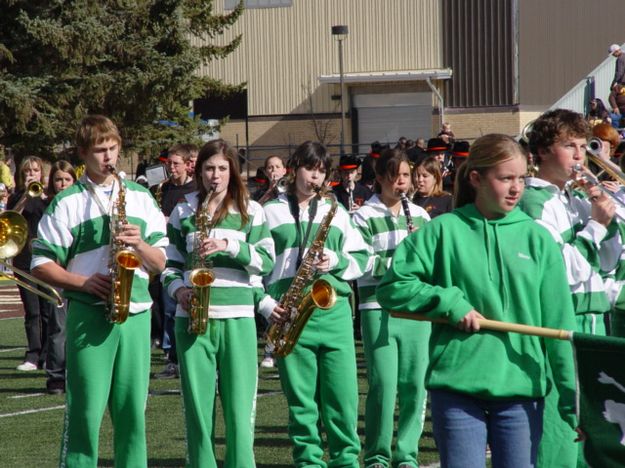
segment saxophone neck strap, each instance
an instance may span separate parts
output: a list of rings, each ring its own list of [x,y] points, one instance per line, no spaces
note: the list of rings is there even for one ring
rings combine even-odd
[[[117,183],[117,179],[114,179],[113,183],[110,190],[108,202],[108,207],[105,207],[99,195],[96,191],[96,184],[88,178],[85,174],[81,180],[86,186],[100,210],[100,211],[103,216],[112,215],[112,205],[113,195],[115,191],[115,187]]]
[[[299,205],[296,197],[292,195],[288,195],[288,202],[291,213],[295,221],[298,243],[298,255],[296,264],[296,268],[300,267],[302,260],[304,251],[308,241],[314,223],[314,219],[317,213],[319,198],[315,196],[310,202],[308,206],[309,220],[305,236],[301,236],[300,214]]]

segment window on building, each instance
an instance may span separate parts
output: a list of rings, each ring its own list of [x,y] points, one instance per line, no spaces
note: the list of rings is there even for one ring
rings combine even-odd
[[[291,7],[293,3],[293,0],[243,0],[244,5],[246,9],[269,8]],[[240,0],[224,0],[225,4],[225,9],[230,10],[234,9],[238,4]]]

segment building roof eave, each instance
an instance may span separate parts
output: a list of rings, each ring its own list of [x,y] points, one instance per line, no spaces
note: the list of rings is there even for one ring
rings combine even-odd
[[[410,70],[395,71],[373,72],[343,73],[343,79],[344,83],[361,83],[384,82],[411,81],[423,81],[429,79],[439,80],[450,79],[452,75],[452,71],[449,67],[442,69]],[[318,79],[320,83],[336,84],[340,83],[340,74],[330,74],[328,75],[320,75]]]

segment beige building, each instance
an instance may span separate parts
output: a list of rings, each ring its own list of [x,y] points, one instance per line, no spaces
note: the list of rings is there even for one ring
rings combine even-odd
[[[196,110],[205,118],[231,117],[222,129],[222,136],[240,146],[247,146],[253,159],[272,153],[288,154],[288,150],[307,139],[321,140],[338,153],[341,129],[341,95],[338,48],[342,46],[343,66],[346,151],[365,153],[373,141],[393,143],[401,136],[413,139],[435,135],[443,120],[451,123],[457,138],[473,139],[486,132],[518,133],[525,123],[553,104],[607,56],[608,44],[622,42],[620,23],[625,14],[625,2],[616,0],[445,0],[245,0],[247,8],[238,22],[218,40],[224,43],[241,33],[243,42],[234,53],[201,69],[201,73],[233,83],[246,82],[246,93],[226,103],[210,98],[196,104]],[[236,0],[216,0],[216,13],[229,12]],[[347,25],[349,34],[335,37],[330,30],[336,25]]]

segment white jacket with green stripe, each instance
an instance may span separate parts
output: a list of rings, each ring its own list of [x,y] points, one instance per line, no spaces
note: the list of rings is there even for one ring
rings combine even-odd
[[[117,200],[118,186],[114,183],[112,194],[109,187],[94,186],[93,193],[87,187],[91,183],[85,175],[76,183],[60,193],[52,200],[39,224],[37,238],[32,243],[33,253],[31,269],[48,262],[55,262],[70,272],[90,276],[96,273],[107,274],[110,254],[110,218],[108,214],[103,215],[100,207],[94,200],[94,194],[99,197],[103,208],[108,208],[109,202]],[[128,223],[139,226],[143,240],[152,246],[164,250],[168,243],[165,233],[165,219],[149,191],[140,185],[130,181],[123,181],[126,188],[126,201],[125,208]],[[148,291],[149,275],[145,268],[135,270],[131,295],[130,314],[145,311],[151,307],[152,301]],[[82,291],[65,290],[62,294],[69,299],[91,304],[104,304],[101,299]]]
[[[614,264],[618,257],[610,259],[619,249],[613,248],[612,244],[618,241],[618,236],[614,236],[615,229],[611,227],[610,231],[591,217],[591,204],[584,194],[577,191],[561,190],[556,186],[542,179],[530,177],[526,179],[526,188],[519,207],[548,230],[556,241],[560,245],[567,273],[568,282],[573,298],[576,314],[608,312],[610,306],[605,284],[601,274],[602,264]]]
[[[406,217],[402,209],[396,217],[381,200],[376,193],[360,208],[353,214],[353,220],[367,242],[372,248],[374,253],[367,272],[358,282],[359,298],[359,310],[382,309],[376,299],[375,291],[378,284],[390,265],[393,254],[400,243],[408,234]],[[417,229],[430,220],[428,213],[422,208],[409,201],[410,213],[413,225]]]
[[[211,229],[210,238],[228,240],[225,251],[212,254],[209,257],[215,277],[211,290],[209,317],[217,319],[248,317],[254,316],[257,281],[253,282],[251,278],[268,274],[274,266],[274,244],[266,224],[263,209],[256,201],[248,200],[248,222],[241,228],[241,214],[232,206],[227,216]],[[161,279],[169,295],[175,298],[175,291],[181,287],[190,287],[189,275],[192,268],[193,252],[197,230],[195,222],[195,215],[198,203],[198,191],[185,195],[184,200],[178,203],[172,212],[167,225],[167,232],[170,242],[167,251],[167,263]],[[178,305],[175,316],[188,317],[187,312]]]
[[[296,273],[300,239],[304,238],[309,222],[309,208],[300,213],[300,232],[298,236],[295,219],[291,213],[286,195],[282,195],[264,205],[268,226],[275,243],[276,255],[276,264],[274,269],[264,280],[267,292],[260,305],[260,312],[267,318],[279,300],[288,289]],[[324,244],[324,254],[330,258],[330,272],[317,276],[330,282],[339,297],[349,297],[351,293],[349,282],[362,276],[367,268],[371,253],[370,248],[354,225],[345,209],[339,203]],[[307,251],[315,237],[320,224],[330,209],[331,202],[325,197],[319,204],[307,242],[302,255],[305,256]]]

